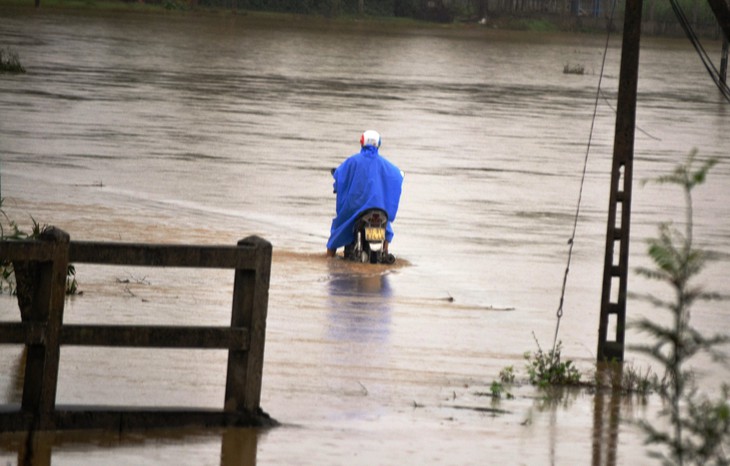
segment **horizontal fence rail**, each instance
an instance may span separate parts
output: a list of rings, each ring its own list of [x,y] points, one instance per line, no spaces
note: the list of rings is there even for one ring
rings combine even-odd
[[[156,244],[112,243],[84,242],[71,242],[69,250],[69,261],[73,263],[85,263],[166,267],[182,267],[256,270],[257,265],[256,258],[257,249],[239,246],[199,246]]]
[[[214,327],[156,326],[98,325],[63,325],[60,336],[60,345],[81,346],[129,347],[169,348],[210,349],[226,349],[247,350],[249,342],[247,328]],[[28,342],[35,344],[43,344],[46,326],[32,323],[5,323],[0,326],[0,343],[24,344]]]
[[[236,425],[270,425],[274,423],[260,408],[261,387],[272,248],[269,242],[254,236],[242,240],[235,246],[212,246],[71,241],[65,232],[52,227],[43,232],[39,240],[0,241],[0,259],[14,264],[22,322],[0,322],[0,344],[25,344],[26,356],[21,406],[0,406],[0,431],[19,431],[96,428],[107,429],[144,428],[191,425],[213,426]],[[222,409],[88,406],[57,407],[55,403],[61,345],[119,347],[228,350],[228,358],[225,397]],[[121,265],[231,269],[235,270],[231,322],[229,327],[138,325],[64,325],[62,321],[67,269],[70,263]]]

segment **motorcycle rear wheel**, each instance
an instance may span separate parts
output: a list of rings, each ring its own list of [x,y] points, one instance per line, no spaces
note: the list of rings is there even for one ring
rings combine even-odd
[[[371,264],[375,264],[379,262],[378,253],[377,251],[370,251],[369,256],[369,261]]]

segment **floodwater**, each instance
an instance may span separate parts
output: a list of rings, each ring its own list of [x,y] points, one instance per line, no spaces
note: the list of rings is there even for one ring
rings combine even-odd
[[[72,239],[233,245],[240,238],[259,234],[274,245],[261,406],[283,426],[261,432],[250,429],[58,434],[42,441],[42,457],[55,465],[408,464],[648,464],[647,450],[631,420],[655,416],[658,400],[617,399],[583,390],[551,398],[524,384],[511,388],[515,399],[484,397],[501,370],[510,365],[525,380],[523,353],[551,347],[588,141],[591,145],[559,336],[564,354],[588,374],[594,368],[609,179],[620,55],[620,36],[610,38],[592,138],[591,122],[606,39],[602,36],[513,33],[484,29],[399,28],[354,22],[343,25],[312,19],[265,20],[228,13],[204,15],[41,11],[29,13],[1,9],[0,45],[16,50],[28,74],[0,76],[0,188],[6,212],[28,230],[32,219],[68,230]],[[721,161],[695,195],[696,241],[719,254],[701,279],[708,289],[725,292],[730,276],[730,111],[686,40],[642,40],[637,123],[631,266],[647,265],[644,242],[662,221],[682,220],[682,196],[674,188],[638,182],[668,172],[692,150]],[[225,352],[63,348],[57,403],[222,407],[226,358]],[[67,300],[65,322],[227,325],[233,279],[229,272],[105,267],[78,264],[77,274],[82,295]],[[407,173],[392,249],[400,259],[395,267],[355,265],[323,257],[334,205],[329,169],[356,151],[360,132],[371,127],[383,135],[382,153]],[[0,347],[0,400],[18,403],[21,347]],[[730,316],[721,302],[696,307],[692,321],[704,332],[730,329]],[[700,359],[694,364],[702,385],[712,393],[729,372]],[[24,438],[5,434],[0,443],[0,464],[16,464],[23,450]],[[628,285],[633,292],[671,292],[632,274]],[[659,313],[633,297],[629,302],[629,319]],[[12,297],[0,298],[2,321],[20,319]],[[584,65],[584,75],[562,74],[565,64]],[[648,363],[629,349],[626,359],[641,369]],[[704,48],[719,61],[721,44],[707,41]],[[643,343],[645,336],[628,332],[628,343]]]

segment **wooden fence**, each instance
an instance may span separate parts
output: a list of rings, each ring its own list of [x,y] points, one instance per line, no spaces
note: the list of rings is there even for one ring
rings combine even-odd
[[[81,242],[72,242],[67,233],[52,227],[43,232],[39,240],[17,241],[0,241],[0,258],[11,261],[22,272],[18,285],[21,322],[0,322],[0,344],[24,344],[27,350],[21,404],[0,406],[0,432],[77,429],[108,429],[119,430],[139,428],[191,426],[247,426],[270,425],[274,423],[260,408],[260,399],[272,248],[269,242],[254,236],[239,241],[237,246],[208,246]],[[225,395],[222,409],[84,406],[66,407],[56,406],[60,345],[165,348],[228,349],[228,359]],[[231,323],[229,327],[144,326],[110,325],[64,325],[63,320],[67,268],[69,263],[231,269],[235,270]]]

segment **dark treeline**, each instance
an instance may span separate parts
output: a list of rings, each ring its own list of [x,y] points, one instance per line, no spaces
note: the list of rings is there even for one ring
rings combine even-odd
[[[449,0],[191,0],[198,5],[213,6],[227,6],[239,9],[304,14],[315,14],[327,16],[360,15],[409,18],[445,22],[450,22],[460,15],[471,12],[476,5],[475,13],[479,11],[479,5],[484,4],[482,9],[486,12],[488,0],[463,1]]]
[[[331,17],[364,15],[369,16],[411,18],[421,20],[441,22],[481,22],[487,25],[495,19],[507,17],[517,20],[545,20],[562,28],[567,26],[604,27],[613,7],[614,0],[142,0],[148,3],[237,9],[242,10],[321,15]],[[644,0],[644,31],[650,34],[682,34],[668,0]],[[707,0],[678,0],[693,27],[705,34],[720,34],[717,21],[708,5]],[[622,18],[624,0],[616,0],[616,19]]]

